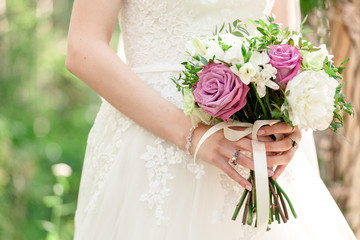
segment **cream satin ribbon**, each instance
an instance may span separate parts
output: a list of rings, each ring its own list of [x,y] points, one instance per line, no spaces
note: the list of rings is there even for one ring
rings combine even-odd
[[[260,230],[266,231],[268,225],[269,213],[269,197],[268,176],[266,154],[265,145],[263,142],[259,142],[257,138],[257,133],[260,128],[265,125],[271,125],[275,124],[279,122],[279,120],[257,120],[254,124],[241,122],[237,121],[219,123],[210,128],[202,137],[199,142],[195,150],[194,161],[196,161],[197,152],[206,139],[216,132],[223,129],[225,138],[231,141],[237,141],[251,133],[252,133],[252,141],[253,155],[255,174],[256,195],[257,207],[257,228]],[[234,130],[229,127],[245,127],[245,130]]]

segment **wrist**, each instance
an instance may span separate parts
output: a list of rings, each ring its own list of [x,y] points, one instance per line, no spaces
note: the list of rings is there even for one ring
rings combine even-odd
[[[186,151],[187,137],[188,139],[190,131],[193,127],[192,122],[190,118],[191,117],[185,116],[185,118],[177,124],[177,128],[173,129],[170,129],[172,135],[173,141],[179,148],[185,151]]]
[[[189,155],[190,153],[190,149],[192,145],[192,140],[193,134],[195,130],[198,127],[196,126],[192,126],[189,131],[189,133],[187,137],[186,138],[186,146],[185,144],[186,151]]]

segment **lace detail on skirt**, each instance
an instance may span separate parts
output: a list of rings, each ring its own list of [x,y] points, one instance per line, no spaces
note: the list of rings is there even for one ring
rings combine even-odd
[[[108,103],[104,101],[99,111],[94,125],[90,132],[88,140],[87,155],[89,158],[85,164],[89,167],[85,170],[91,173],[84,174],[84,178],[90,176],[95,179],[83,179],[84,182],[92,182],[94,186],[91,186],[90,196],[91,196],[90,200],[85,208],[85,212],[92,211],[96,205],[96,202],[106,180],[107,174],[116,158],[118,152],[122,147],[123,143],[122,139],[122,135],[134,122],[119,112],[112,106]],[[113,137],[110,139],[105,139],[110,133]],[[90,174],[95,172],[96,174]]]
[[[165,148],[162,144],[164,143],[164,140],[157,138],[152,146],[146,146],[146,151],[141,157],[145,162],[145,167],[147,168],[147,172],[149,183],[149,191],[141,196],[140,200],[146,202],[150,210],[154,208],[158,225],[165,221],[169,220],[169,217],[165,215],[162,207],[164,203],[165,199],[170,193],[170,189],[167,182],[175,177],[169,172],[169,165],[173,165],[183,163],[186,158],[185,153],[179,149],[172,147]]]
[[[146,152],[141,157],[145,162],[145,166],[147,170],[148,184],[149,188],[148,192],[141,195],[140,201],[146,202],[148,207],[150,210],[154,209],[157,222],[158,225],[165,223],[171,218],[164,213],[163,205],[171,192],[169,185],[170,180],[175,179],[169,168],[172,165],[177,165],[184,168],[186,166],[198,179],[205,173],[203,165],[192,162],[192,158],[185,152],[174,145],[169,144],[160,138],[156,138],[153,144],[146,146]]]

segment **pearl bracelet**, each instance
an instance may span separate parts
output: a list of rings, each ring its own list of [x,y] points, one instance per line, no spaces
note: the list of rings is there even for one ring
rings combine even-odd
[[[194,126],[190,129],[189,134],[186,138],[186,146],[185,144],[186,149],[186,153],[190,154],[189,150],[192,144],[192,137],[193,133],[196,128],[195,126]]]

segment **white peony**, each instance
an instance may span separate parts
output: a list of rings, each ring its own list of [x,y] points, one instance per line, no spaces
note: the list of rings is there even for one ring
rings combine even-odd
[[[334,103],[334,98],[337,85],[338,87],[338,82],[334,79],[329,77],[323,70],[319,71],[305,71],[296,76],[290,81],[288,83],[286,88],[288,107],[289,115],[290,119],[294,125],[298,125],[301,129],[324,130],[328,128],[333,119]]]
[[[326,57],[328,57],[329,60],[331,60],[333,56],[329,54],[326,48],[326,46],[325,44],[321,44],[319,48],[321,49],[313,52],[305,51],[301,51],[301,56],[303,59],[302,63],[304,69],[309,70],[319,71],[319,70],[323,69],[323,63]]]

